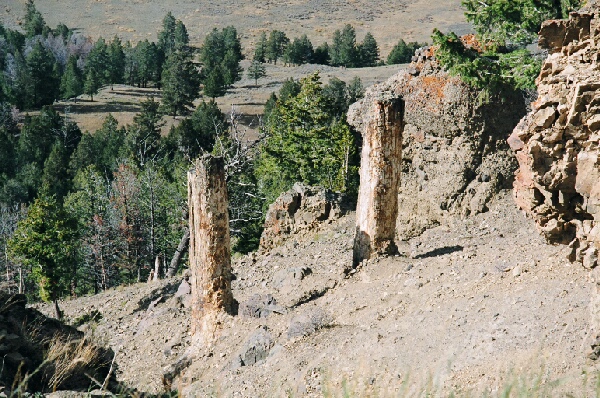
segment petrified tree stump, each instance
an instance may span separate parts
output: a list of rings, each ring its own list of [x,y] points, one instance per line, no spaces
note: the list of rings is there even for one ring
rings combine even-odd
[[[402,142],[404,101],[400,98],[374,100],[363,114],[362,128],[363,144],[361,156],[360,177],[360,184],[356,215],[356,233],[354,242],[353,261],[355,266],[362,261],[379,254],[392,254],[398,251],[394,241],[398,209],[398,190],[400,179],[402,152]]]
[[[192,301],[192,333],[206,343],[210,343],[214,338],[218,330],[221,316],[227,313],[231,313],[234,300],[231,290],[231,267],[228,200],[223,159],[206,155],[196,161],[194,169],[188,173],[188,193],[190,236],[189,251],[191,275]]]

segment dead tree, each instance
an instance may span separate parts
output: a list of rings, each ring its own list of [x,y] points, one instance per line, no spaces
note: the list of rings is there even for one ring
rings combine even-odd
[[[190,260],[192,295],[192,333],[205,344],[210,344],[214,339],[223,315],[232,312],[234,302],[231,287],[231,256],[228,214],[228,200],[223,159],[205,155],[196,161],[194,169],[188,173],[188,194],[190,237],[189,254]]]
[[[178,246],[171,260],[170,264],[166,273],[166,277],[172,277],[176,274],[183,254],[188,246],[190,236],[190,232],[189,228],[186,228]]]
[[[374,255],[395,253],[398,249],[394,241],[398,208],[398,190],[400,179],[402,152],[402,142],[404,101],[398,97],[393,99],[377,99],[369,104],[364,104],[362,126],[363,145],[361,154],[360,183],[356,215],[356,232],[353,253],[353,262],[354,266]]]

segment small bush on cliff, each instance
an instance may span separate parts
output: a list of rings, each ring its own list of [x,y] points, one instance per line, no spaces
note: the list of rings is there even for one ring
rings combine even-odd
[[[541,65],[541,58],[531,53],[524,47],[534,41],[543,21],[547,19],[564,17],[571,11],[580,7],[582,2],[578,0],[489,0],[485,1],[473,0],[463,0],[462,5],[466,10],[465,15],[467,20],[472,23],[477,33],[478,46],[471,48],[466,46],[454,33],[442,34],[439,30],[435,30],[432,37],[434,43],[438,48],[436,56],[441,65],[447,69],[451,74],[460,76],[467,83],[488,93],[500,91],[504,88],[521,89],[535,89],[535,79],[539,73]]]

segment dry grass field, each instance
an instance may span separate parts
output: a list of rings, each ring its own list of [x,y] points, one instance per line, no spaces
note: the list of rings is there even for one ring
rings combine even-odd
[[[358,42],[369,30],[379,43],[381,55],[384,59],[400,38],[410,41],[427,42],[434,27],[446,31],[451,30],[461,33],[469,30],[459,0],[436,2],[428,0],[399,0],[388,2],[381,0],[325,0],[258,0],[254,1],[210,0],[36,0],[36,6],[51,27],[62,22],[93,38],[118,36],[125,40],[136,42],[143,39],[156,40],[162,19],[169,10],[187,25],[192,45],[200,46],[205,36],[212,29],[232,25],[238,29],[247,59],[251,57],[254,44],[261,31],[276,29],[282,30],[291,38],[307,33],[315,46],[332,39],[333,32],[349,22],[356,28]],[[245,78],[235,84],[225,96],[216,100],[225,113],[233,109],[240,114],[240,121],[248,130],[249,136],[253,136],[265,103],[272,91],[278,91],[285,80],[291,77],[296,79],[319,70],[324,83],[334,76],[348,82],[355,76],[361,77],[364,87],[383,81],[399,70],[400,66],[356,69],[333,68],[321,65],[305,65],[298,67],[285,67],[281,65],[267,65],[267,77],[260,79],[257,86],[253,80]],[[79,124],[82,130],[94,131],[99,128],[107,114],[111,113],[123,125],[130,124],[139,109],[139,102],[151,95],[160,101],[161,91],[124,86],[102,89],[92,103],[87,96],[56,104],[60,110],[68,112],[70,118]],[[0,9],[0,22],[10,28],[18,28],[24,15],[26,0],[3,0]],[[164,133],[177,121],[165,116]],[[241,65],[245,70],[250,63],[246,59]]]
[[[399,38],[403,38],[407,41],[428,41],[434,27],[447,31],[464,32],[470,28],[465,21],[459,0],[432,1],[428,0],[396,0],[392,1],[376,0],[257,0],[251,1],[215,0],[36,0],[36,6],[51,27],[61,22],[71,27],[78,28],[93,38],[119,36],[123,39],[136,42],[144,39],[155,40],[163,17],[168,11],[172,11],[175,17],[182,20],[188,29],[192,44],[200,44],[211,29],[232,25],[237,28],[242,38],[242,43],[248,52],[261,31],[278,29],[286,32],[289,37],[295,37],[306,33],[316,46],[325,41],[331,42],[332,33],[348,22],[355,27],[359,41],[370,30],[380,45],[382,55],[387,55]],[[3,0],[0,10],[0,21],[8,27],[17,28],[24,15],[25,0]]]
[[[215,99],[223,112],[228,113],[233,110],[239,117],[240,127],[246,130],[248,139],[254,137],[265,103],[272,92],[277,92],[281,87],[284,81],[290,78],[298,79],[318,70],[324,83],[328,82],[330,78],[335,77],[348,82],[356,76],[360,77],[365,87],[385,80],[405,66],[399,65],[355,69],[337,68],[321,65],[304,65],[296,67],[288,67],[266,64],[267,76],[258,80],[258,84],[245,76],[230,89],[225,96]],[[70,119],[78,124],[82,131],[88,131],[93,132],[100,128],[107,114],[112,114],[123,126],[132,123],[134,115],[141,109],[139,103],[149,97],[153,97],[159,101],[161,97],[161,91],[154,88],[139,88],[123,85],[116,85],[112,87],[106,86],[95,96],[93,101],[86,95],[81,95],[78,99],[57,102],[56,107],[61,113],[67,113]],[[180,118],[175,119],[165,115],[164,120],[163,134],[167,133],[172,125],[178,123]],[[249,60],[244,60],[241,65],[245,70],[249,65]],[[204,100],[211,100],[208,98],[200,98],[196,102]]]

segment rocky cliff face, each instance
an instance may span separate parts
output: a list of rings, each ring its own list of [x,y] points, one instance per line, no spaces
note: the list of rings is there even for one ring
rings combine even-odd
[[[466,215],[485,211],[487,202],[501,188],[510,187],[516,164],[505,141],[518,121],[526,112],[523,98],[517,95],[511,98],[484,100],[480,91],[471,88],[458,79],[447,74],[437,63],[432,49],[425,48],[418,51],[409,68],[398,73],[383,83],[370,88],[363,99],[350,108],[347,120],[361,132],[370,118],[370,104],[379,99],[401,98],[404,102],[402,142],[402,171],[398,199],[397,233],[401,239],[417,235],[429,227],[439,224],[449,215]]]
[[[593,12],[599,8],[593,4],[586,12],[572,13],[569,20],[553,20],[544,22],[540,34],[540,45],[550,51],[538,80],[538,97],[531,112],[521,120],[508,141],[518,160],[519,167],[514,184],[514,195],[518,206],[534,219],[543,236],[550,242],[571,245],[570,261],[582,261],[585,267],[592,268],[597,265],[597,257],[600,244],[600,170],[598,161],[600,134],[600,72],[598,62],[600,58],[600,20]]]

